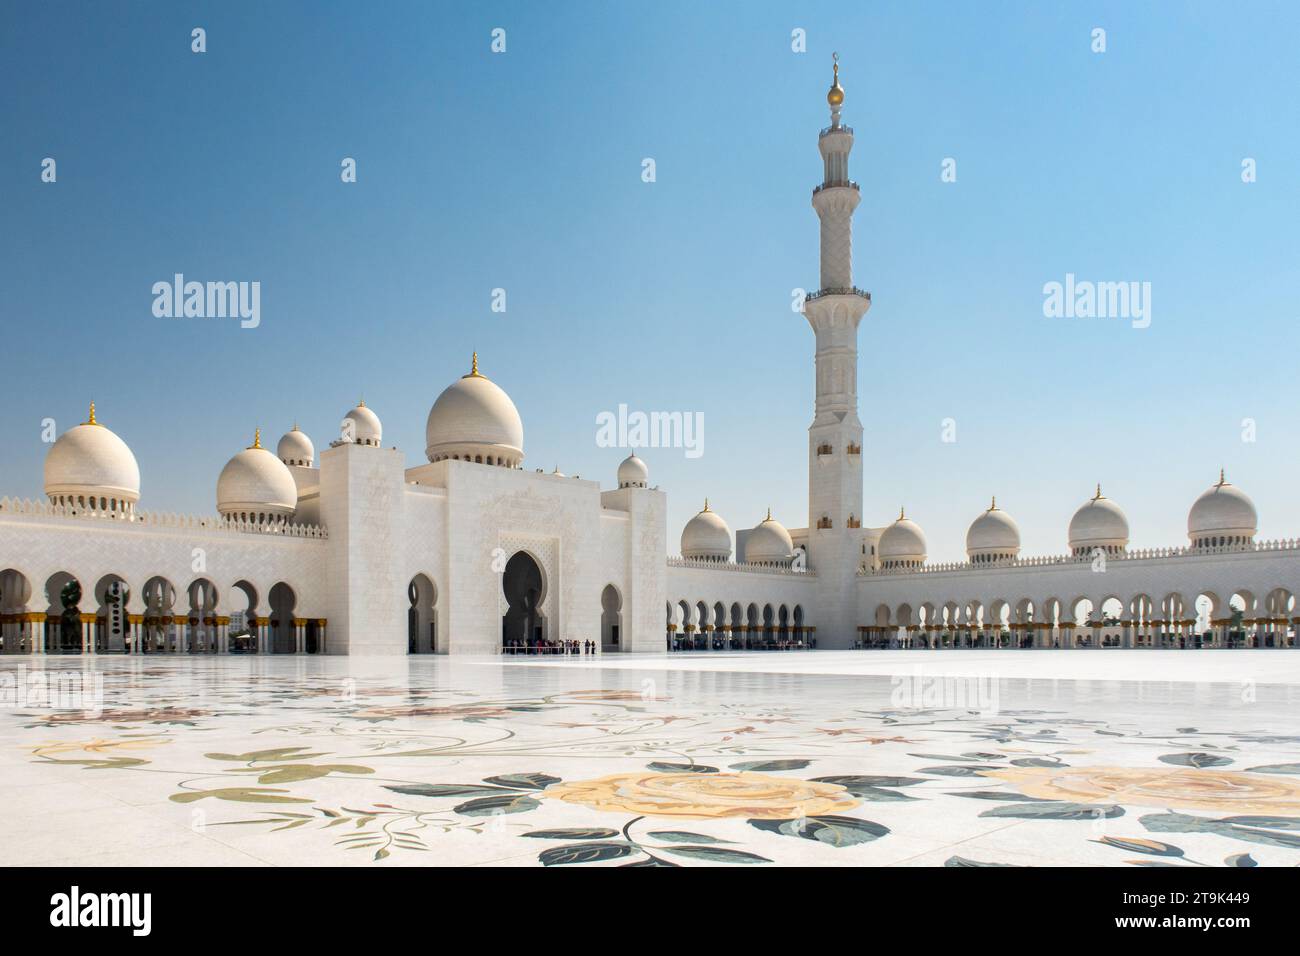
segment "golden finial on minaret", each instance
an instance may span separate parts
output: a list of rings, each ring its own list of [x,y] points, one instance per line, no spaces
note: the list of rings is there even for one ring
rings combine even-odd
[[[99,425],[96,419],[95,404],[93,400],[89,404],[89,411],[88,420],[82,424],[89,425]]]
[[[250,449],[261,449],[262,447],[260,440],[260,427],[255,428],[255,434],[254,443],[250,446]]]
[[[830,106],[834,108],[840,107],[844,100],[844,91],[840,85],[838,78],[838,52],[833,53],[833,82],[831,87],[827,94],[827,101]]]

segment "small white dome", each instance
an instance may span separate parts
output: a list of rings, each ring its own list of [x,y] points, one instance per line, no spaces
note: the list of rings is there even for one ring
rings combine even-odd
[[[285,464],[306,467],[312,467],[314,460],[314,445],[308,436],[295,424],[292,429],[281,438],[277,446],[277,455]]]
[[[64,432],[51,447],[44,462],[44,490],[51,503],[89,509],[112,509],[115,501],[117,511],[131,512],[139,498],[140,476],[137,462],[128,446],[111,430],[96,422],[94,404],[91,402],[89,420]]]
[[[258,521],[268,518],[283,518],[291,516],[296,509],[297,491],[295,482],[287,466],[271,452],[260,445],[260,429],[253,445],[232,457],[223,468],[217,483],[217,509],[220,514],[241,520]]]
[[[348,428],[347,422],[351,422],[351,437],[353,443],[367,446],[380,447],[382,439],[382,425],[377,415],[369,408],[365,404],[364,400],[359,402],[357,407],[350,410],[344,417],[344,429]]]
[[[620,464],[617,474],[617,483],[619,488],[633,487],[638,488],[646,488],[648,484],[648,469],[644,461],[633,453]]]
[[[453,383],[441,393],[430,410],[426,425],[426,455],[431,462],[451,458],[476,461],[517,468],[523,460],[523,429],[519,413],[510,398],[502,389],[479,372],[475,352],[470,372]]]
[[[887,568],[917,566],[925,563],[927,556],[927,543],[923,530],[900,510],[900,517],[882,532],[878,544],[878,555],[882,566]]]
[[[972,562],[983,563],[1017,557],[1020,547],[1020,535],[1018,525],[1007,513],[997,508],[994,498],[990,508],[976,519],[969,528],[966,541],[967,556]]]
[[[750,532],[745,544],[745,562],[763,564],[788,564],[793,556],[794,547],[790,534],[784,526],[773,518],[769,509],[766,518]]]
[[[726,561],[731,557],[731,533],[728,525],[718,514],[710,510],[707,499],[703,510],[686,523],[681,536],[681,555],[687,558]]]
[[[1129,529],[1127,519],[1122,509],[1114,502],[1103,496],[1099,484],[1095,496],[1086,502],[1076,511],[1069,524],[1068,537],[1070,551],[1078,554],[1099,548],[1112,553],[1125,549],[1129,541]]]
[[[1246,543],[1253,538],[1257,530],[1257,512],[1249,496],[1235,486],[1227,482],[1221,470],[1220,481],[1202,494],[1193,505],[1188,515],[1188,534],[1193,546],[1213,547]]]

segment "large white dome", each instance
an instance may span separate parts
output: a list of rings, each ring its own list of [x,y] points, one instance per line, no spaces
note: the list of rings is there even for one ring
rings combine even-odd
[[[927,543],[923,530],[900,510],[900,517],[882,532],[878,544],[878,556],[883,568],[915,567],[925,563],[927,556]]]
[[[281,438],[277,446],[277,456],[287,465],[311,467],[314,461],[314,446],[309,437],[298,428],[296,423],[292,429]]]
[[[297,503],[297,490],[295,482],[287,466],[275,455],[260,445],[260,430],[253,445],[232,457],[223,468],[217,483],[217,510],[221,515],[248,521],[261,521],[292,516]]]
[[[1086,502],[1076,511],[1069,524],[1068,536],[1069,548],[1075,554],[1090,553],[1098,547],[1111,554],[1124,550],[1129,543],[1129,526],[1124,512],[1116,503],[1102,495],[1099,484],[1095,496]]]
[[[644,488],[648,486],[648,469],[644,461],[633,452],[620,464],[617,474],[617,483],[619,488]]]
[[[523,427],[518,411],[505,391],[478,372],[476,352],[470,373],[454,382],[440,394],[429,412],[426,427],[426,455],[431,462],[449,458],[475,461],[517,468],[523,461]]]
[[[1193,546],[1210,547],[1243,544],[1253,539],[1257,529],[1257,513],[1251,498],[1237,487],[1228,483],[1221,471],[1219,482],[1202,494],[1193,505],[1188,515],[1188,534]]]
[[[731,557],[731,536],[729,527],[721,517],[710,509],[706,498],[703,510],[691,519],[684,528],[681,537],[681,556],[688,558],[725,561]]]
[[[1015,558],[1020,550],[1020,534],[1018,526],[1011,516],[997,508],[995,498],[989,509],[978,517],[969,528],[966,541],[967,557],[974,563],[984,563]]]
[[[745,542],[745,562],[761,564],[788,564],[793,556],[793,543],[790,535],[786,528],[772,517],[769,509],[767,517],[751,531]]]
[[[64,432],[55,442],[47,454],[44,465],[44,490],[51,503],[77,508],[131,512],[139,498],[140,476],[137,462],[128,446],[111,430],[96,422],[94,404],[91,402],[89,420]]]
[[[382,438],[382,424],[377,415],[362,400],[344,416],[344,429],[348,428],[347,422],[351,423],[350,429],[352,442],[356,444],[377,447],[381,446]]]

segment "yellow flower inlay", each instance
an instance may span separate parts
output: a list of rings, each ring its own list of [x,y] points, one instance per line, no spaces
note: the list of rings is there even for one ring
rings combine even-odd
[[[767,819],[783,819],[848,811],[861,803],[842,786],[746,772],[736,773],[667,773],[644,771],[611,775],[590,780],[556,784],[545,790],[543,796],[607,811],[696,819],[736,817]]]
[[[1104,801],[1142,806],[1222,812],[1271,814],[1300,816],[1300,784],[1257,774],[1209,769],[1150,769],[1115,767],[1076,767],[1072,768],[1010,768],[985,770],[982,775],[1005,780],[1026,796],[1086,803]]]

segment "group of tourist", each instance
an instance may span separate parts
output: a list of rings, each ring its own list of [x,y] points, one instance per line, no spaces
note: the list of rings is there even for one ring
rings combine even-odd
[[[714,650],[802,650],[816,648],[816,638],[810,638],[797,640],[783,639],[759,639],[732,637],[715,637],[710,641],[703,636],[679,635],[670,632],[667,638],[667,649],[671,651]]]
[[[531,642],[520,639],[507,640],[503,646],[503,654],[532,654],[593,655],[599,652],[599,643],[592,640],[579,641],[575,640],[547,641],[539,638]]]

